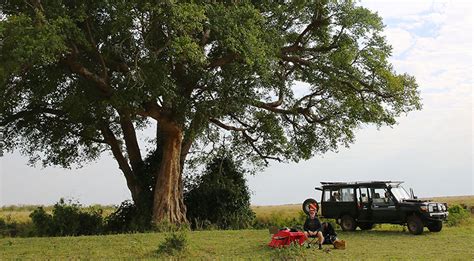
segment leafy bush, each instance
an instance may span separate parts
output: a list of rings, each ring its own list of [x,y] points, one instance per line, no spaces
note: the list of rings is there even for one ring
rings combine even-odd
[[[187,210],[187,216],[191,223],[192,228],[197,228],[206,229],[214,225],[222,229],[240,229],[250,227],[255,217],[255,213],[250,209],[250,193],[241,167],[234,162],[231,157],[217,157],[208,164],[204,174],[189,180],[185,187],[184,200]]]
[[[16,236],[18,231],[17,224],[16,222],[9,222],[9,220],[5,220],[1,218],[0,219],[0,237],[14,237]]]
[[[43,207],[39,207],[35,210],[29,215],[32,220],[33,223],[35,228],[35,235],[38,236],[48,236],[53,234],[54,233],[53,222],[52,216],[45,211]]]
[[[139,215],[139,211],[135,204],[131,200],[127,200],[122,202],[120,206],[112,213],[105,219],[105,231],[109,233],[139,232],[143,232],[151,229],[150,217]]]
[[[39,207],[30,214],[32,220],[35,227],[36,234],[39,236],[66,236],[89,235],[102,234],[103,226],[102,209],[90,209],[87,212],[82,210],[80,204],[72,202],[65,203],[64,199],[60,199],[60,201],[53,206],[52,215],[47,213],[42,207]]]
[[[168,234],[165,238],[165,239],[159,246],[157,252],[159,254],[163,254],[173,255],[177,253],[181,252],[185,250],[187,245],[187,236],[185,232],[183,231],[179,231],[181,232],[172,232]]]
[[[455,226],[459,225],[468,219],[469,219],[470,215],[469,211],[461,206],[459,205],[454,205],[448,208],[449,215],[446,223],[447,223],[448,226]]]

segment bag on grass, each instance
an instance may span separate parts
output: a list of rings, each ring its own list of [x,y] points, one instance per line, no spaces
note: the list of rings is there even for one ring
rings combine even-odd
[[[336,239],[333,243],[334,248],[339,249],[344,249],[346,248],[346,244],[345,240]]]

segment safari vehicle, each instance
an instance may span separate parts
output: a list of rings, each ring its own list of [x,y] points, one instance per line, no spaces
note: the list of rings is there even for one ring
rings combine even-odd
[[[415,197],[412,189],[410,194],[400,185],[404,182],[396,181],[371,181],[367,182],[321,182],[322,186],[315,189],[322,191],[321,202],[321,215],[325,218],[334,218],[344,231],[354,231],[357,226],[362,230],[368,230],[373,228],[374,224],[388,223],[393,224],[407,225],[409,231],[413,234],[417,235],[422,233],[425,226],[432,232],[438,232],[442,230],[443,222],[448,216],[447,203],[442,203],[432,202],[428,200],[420,200]],[[306,199],[303,204],[303,210],[308,214],[309,204],[317,201],[313,199]]]

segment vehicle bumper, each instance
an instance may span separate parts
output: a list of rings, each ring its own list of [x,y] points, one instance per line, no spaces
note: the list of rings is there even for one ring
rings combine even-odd
[[[449,215],[449,212],[433,212],[431,213],[425,213],[424,217],[428,220],[431,221],[441,221],[446,220]]]

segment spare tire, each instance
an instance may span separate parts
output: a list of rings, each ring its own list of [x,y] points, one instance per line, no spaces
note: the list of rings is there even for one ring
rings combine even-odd
[[[312,204],[316,204],[317,208],[316,214],[319,210],[319,206],[316,200],[312,198],[309,198],[307,199],[303,202],[302,207],[303,211],[308,215],[309,215],[309,205]]]

